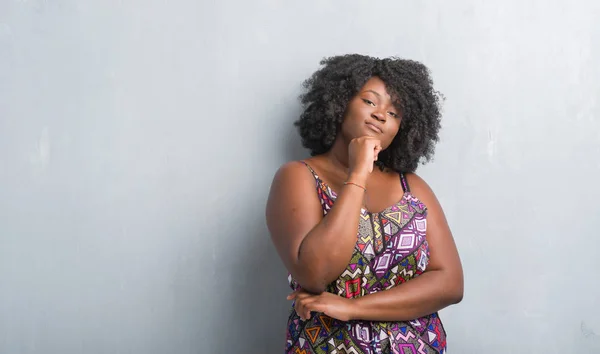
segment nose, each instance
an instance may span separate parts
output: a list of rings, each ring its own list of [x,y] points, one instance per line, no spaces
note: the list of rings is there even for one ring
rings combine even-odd
[[[379,121],[380,122],[385,123],[386,119],[386,116],[383,112],[379,111],[375,111],[377,112],[373,112],[371,116],[375,119]]]

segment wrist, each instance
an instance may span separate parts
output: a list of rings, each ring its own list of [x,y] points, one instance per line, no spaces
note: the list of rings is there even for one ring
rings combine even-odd
[[[349,181],[345,182],[344,181],[344,185],[352,185],[361,189],[366,193],[367,191],[366,187],[360,184]]]
[[[352,299],[348,299],[347,314],[349,322],[350,321],[356,320],[360,320],[361,316],[360,315],[360,303],[359,298],[350,298]]]
[[[349,173],[346,181],[358,184],[365,187],[368,176],[368,174],[351,172],[352,173]]]

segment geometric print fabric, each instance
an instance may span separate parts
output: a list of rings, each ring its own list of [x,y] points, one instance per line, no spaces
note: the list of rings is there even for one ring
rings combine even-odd
[[[400,201],[379,213],[371,213],[362,208],[360,213],[356,247],[348,266],[336,280],[327,286],[326,291],[348,298],[355,298],[394,287],[420,275],[425,271],[429,260],[429,250],[426,238],[426,206],[410,193],[405,177],[401,173],[401,182],[404,189],[404,195]],[[340,354],[344,353],[361,354],[410,353],[418,354],[446,352],[446,334],[441,321],[436,313],[411,321],[385,322],[361,321],[342,322],[320,313],[313,314],[309,320],[303,322],[292,307],[288,320],[285,354]],[[317,192],[325,215],[330,210],[337,196],[333,190],[323,182],[309,165],[305,164],[315,178]],[[289,285],[295,292],[300,285],[288,274]]]

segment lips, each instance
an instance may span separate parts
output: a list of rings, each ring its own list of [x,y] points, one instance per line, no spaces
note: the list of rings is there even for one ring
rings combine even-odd
[[[366,122],[367,127],[373,131],[380,134],[384,132],[383,131],[380,127],[375,124],[370,122]]]

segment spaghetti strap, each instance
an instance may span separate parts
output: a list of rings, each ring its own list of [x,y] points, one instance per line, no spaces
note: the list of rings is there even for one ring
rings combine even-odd
[[[319,177],[311,166],[303,160],[300,160],[300,162],[304,164],[312,174],[314,178],[318,181],[320,181],[320,179]]]
[[[316,188],[317,194],[321,204],[323,211],[323,215],[326,215],[331,208],[333,204],[333,200],[335,200],[335,194],[319,177],[312,167],[307,163],[303,160],[300,160],[308,169],[314,177]]]
[[[410,189],[404,173],[400,172],[399,175],[400,175],[400,179],[403,190],[406,194],[406,192],[410,192]]]
[[[301,160],[299,161],[302,162],[308,169],[313,175],[316,179],[319,179],[319,175],[318,177],[317,174],[312,168],[313,167],[309,167],[311,166],[305,162],[307,161]]]

